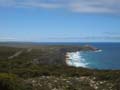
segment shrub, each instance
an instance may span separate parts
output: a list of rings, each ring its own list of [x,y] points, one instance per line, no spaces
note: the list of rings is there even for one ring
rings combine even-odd
[[[22,83],[22,80],[15,75],[13,74],[4,73],[0,73],[0,90],[24,90],[24,87]]]

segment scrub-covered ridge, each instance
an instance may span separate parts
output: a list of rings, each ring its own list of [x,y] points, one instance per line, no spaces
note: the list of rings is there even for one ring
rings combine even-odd
[[[120,90],[120,71],[118,70],[101,70],[84,68],[80,67],[76,68],[77,67],[68,66],[66,63],[66,53],[68,52],[81,51],[95,51],[89,46],[73,46],[53,45],[7,45],[7,46],[2,44],[0,47],[0,90]]]

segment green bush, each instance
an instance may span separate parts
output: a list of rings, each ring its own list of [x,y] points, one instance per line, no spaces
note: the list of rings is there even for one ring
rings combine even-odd
[[[15,75],[13,74],[4,73],[0,73],[0,90],[25,90],[25,89],[22,83],[22,80]]]

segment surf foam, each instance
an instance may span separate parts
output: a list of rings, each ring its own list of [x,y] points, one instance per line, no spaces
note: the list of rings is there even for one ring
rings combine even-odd
[[[81,54],[83,52],[77,52],[79,51],[75,52],[67,52],[66,55],[66,64],[70,66],[81,67],[87,67],[88,63],[86,63],[84,58],[83,58]]]

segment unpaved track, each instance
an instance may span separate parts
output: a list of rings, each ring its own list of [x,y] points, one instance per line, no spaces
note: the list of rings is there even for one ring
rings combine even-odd
[[[17,52],[16,53],[9,57],[8,58],[8,59],[12,59],[19,56],[23,51],[22,50]]]

